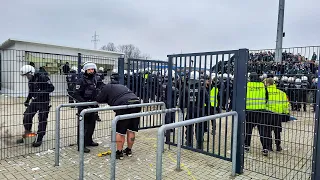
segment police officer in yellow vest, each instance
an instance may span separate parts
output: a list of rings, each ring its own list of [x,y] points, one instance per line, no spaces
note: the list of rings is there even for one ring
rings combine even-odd
[[[266,110],[270,111],[269,116],[270,121],[271,119],[271,130],[274,131],[275,135],[275,140],[276,148],[277,152],[282,150],[280,143],[281,145],[281,142],[282,122],[286,121],[290,118],[289,113],[289,106],[290,104],[287,97],[286,93],[278,89],[274,83],[274,80],[271,78],[269,78],[265,80],[265,84],[267,88],[268,94],[268,99],[267,103]],[[273,151],[272,147],[272,140],[271,140],[270,144],[271,146],[267,148],[269,151]]]
[[[207,107],[205,103],[204,107],[205,105],[205,109],[206,115],[213,115],[219,113],[220,113],[220,109],[218,105],[218,96],[219,92],[218,88],[216,84],[219,84],[215,82],[217,80],[214,78],[207,77],[206,82],[206,88],[210,97],[210,107]],[[216,122],[215,120],[211,120],[212,127],[212,131],[211,134],[214,135],[215,135],[216,127]]]
[[[253,128],[257,126],[260,136],[260,140],[262,144],[263,148],[262,152],[264,156],[268,156],[268,149],[269,145],[267,141],[271,139],[271,131],[269,127],[268,129],[268,121],[267,123],[268,118],[266,116],[266,106],[267,92],[263,82],[262,83],[257,73],[253,72],[255,73],[251,73],[250,77],[250,82],[247,83],[246,102],[246,129],[245,146],[245,150],[248,151],[250,147]]]

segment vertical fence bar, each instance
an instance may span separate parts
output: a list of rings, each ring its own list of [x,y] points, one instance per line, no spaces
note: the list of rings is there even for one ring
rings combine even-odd
[[[81,68],[82,70],[81,65],[81,61],[82,61],[81,57],[81,53],[78,53],[78,74],[82,73],[81,72]]]
[[[235,110],[238,114],[238,134],[236,138],[237,138],[236,163],[235,168],[236,166],[236,173],[241,174],[243,173],[244,163],[244,135],[245,111],[246,91],[247,69],[247,65],[249,56],[249,52],[248,49],[240,49],[237,54],[237,57],[235,61],[235,81],[234,79],[235,85],[234,89],[235,88],[233,97],[234,107],[235,105]]]
[[[119,83],[124,85],[124,58],[120,57],[122,58],[118,58],[118,69],[119,79]]]
[[[168,59],[168,79],[167,90],[166,94],[167,92],[167,99],[166,106],[167,104],[167,109],[173,108],[172,106],[171,108],[172,102],[172,74],[173,64],[173,60],[171,56],[169,56]],[[170,130],[166,131],[166,143],[169,143],[170,141]],[[164,115],[168,117],[169,118],[165,118],[166,120],[170,120],[171,118],[171,113]],[[166,124],[171,122],[165,122]]]
[[[320,84],[318,80],[316,98],[315,120],[314,137],[313,150],[312,169],[312,180],[316,180],[320,179],[320,132],[319,115],[320,97]],[[318,73],[317,75],[318,79],[320,78],[320,65],[318,68]]]

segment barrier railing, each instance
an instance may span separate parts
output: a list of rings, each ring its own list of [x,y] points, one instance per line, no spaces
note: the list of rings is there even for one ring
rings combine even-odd
[[[178,128],[177,157],[177,170],[180,170],[181,148],[182,134],[182,130],[180,129],[184,126],[193,125],[191,124],[206,122],[214,119],[221,118],[229,116],[234,116],[234,126],[233,137],[237,136],[238,126],[238,113],[234,111],[230,112],[224,113],[222,113],[214,115],[203,117],[188,120],[184,121],[180,121],[180,117],[178,122],[164,125],[159,128],[157,138],[157,149],[156,170],[156,178],[157,180],[161,180],[162,178],[162,156],[164,141],[164,137],[163,135],[166,130],[175,129],[173,128]],[[237,142],[237,138],[233,138],[232,151],[232,176],[235,176],[236,172],[236,156]]]
[[[83,117],[84,119],[85,114],[90,113],[102,111],[113,110],[129,109],[130,108],[145,107],[149,106],[162,105],[163,110],[159,111],[162,113],[147,114],[150,112],[145,112],[140,114],[146,114],[145,116],[150,115],[160,114],[164,114],[166,113],[165,108],[166,110],[166,106],[164,102],[154,102],[154,103],[134,104],[130,105],[114,106],[105,107],[95,108],[86,109],[82,110],[79,116],[80,124],[80,140],[79,144],[80,158],[79,167],[79,179],[81,179],[82,180],[84,176],[84,122]],[[165,116],[162,116],[162,121],[164,125],[165,121],[165,119],[164,121]],[[153,112],[160,112],[158,111],[150,111]],[[139,116],[137,117],[143,117],[141,116],[143,115]],[[112,133],[113,135],[113,131],[112,129]],[[124,116],[126,115],[121,115]],[[116,152],[111,152],[114,153]]]
[[[173,112],[179,112],[178,117],[179,121],[183,119],[183,115],[181,109],[179,108],[173,108],[171,109],[161,110],[155,111],[151,111],[147,112],[130,114],[117,116],[115,118],[112,122],[112,128],[111,133],[112,131],[111,140],[111,167],[110,178],[111,180],[115,180],[116,162],[116,126],[118,121],[123,120],[140,117],[151,115],[161,114],[165,114]],[[164,136],[164,133],[161,135]],[[164,146],[164,143],[161,145]]]
[[[61,104],[56,107],[56,116],[55,133],[55,166],[59,166],[60,150],[60,120],[61,108],[66,107],[80,107],[94,105],[98,105],[98,103],[96,102],[83,102],[81,103],[73,103]]]

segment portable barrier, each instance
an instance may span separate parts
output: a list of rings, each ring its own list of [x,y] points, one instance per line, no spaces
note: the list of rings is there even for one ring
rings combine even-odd
[[[231,112],[223,113],[222,113],[210,116],[203,117],[192,119],[185,121],[181,121],[180,116],[179,119],[180,122],[178,122],[164,125],[160,127],[158,131],[157,144],[157,151],[156,172],[156,178],[157,180],[161,180],[162,178],[162,156],[164,141],[164,137],[163,135],[166,130],[175,129],[173,128],[178,128],[177,149],[177,170],[180,170],[181,148],[182,134],[182,127],[198,123],[207,122],[207,121],[230,116],[234,116],[234,127],[233,136],[237,136],[238,126],[238,113],[234,111]],[[235,176],[236,172],[236,156],[237,142],[237,138],[234,138],[233,141],[231,159],[232,157],[232,175]]]
[[[79,144],[80,158],[79,177],[79,179],[83,179],[84,175],[84,121],[83,119],[85,114],[90,113],[102,111],[113,110],[127,109],[132,108],[141,107],[145,107],[157,105],[162,105],[162,113],[155,113],[158,114],[164,114],[165,112],[164,110],[166,109],[165,104],[164,102],[157,102],[153,103],[135,104],[131,105],[115,106],[96,108],[94,108],[86,109],[82,110],[79,116],[80,116],[80,140]],[[154,114],[148,114],[145,112],[146,115],[144,116],[151,115],[156,115]],[[164,118],[164,117],[165,116],[161,117]]]

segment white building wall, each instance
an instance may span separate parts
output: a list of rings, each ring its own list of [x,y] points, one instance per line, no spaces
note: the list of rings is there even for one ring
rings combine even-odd
[[[11,50],[4,50],[4,52],[12,52],[10,53],[4,53],[1,63],[3,71],[1,75],[2,87],[2,92],[11,96],[18,97],[26,97],[28,93],[28,85],[26,77],[20,77],[20,68],[24,65],[29,64],[29,60],[26,60],[25,51],[40,52],[42,53],[32,53],[31,55],[36,58],[60,59],[60,60],[69,62],[71,68],[72,65],[77,65],[78,59],[78,53],[82,53],[82,63],[86,61],[91,61],[100,64],[106,64],[117,67],[118,65],[118,58],[120,55],[103,52],[95,52],[88,50],[76,49],[68,48],[46,45],[34,44],[28,43],[16,42],[14,46],[10,47],[10,49],[14,49],[17,51]],[[55,87],[55,91],[50,96],[67,96],[67,90],[66,75],[62,75],[60,74],[50,74],[51,81]],[[39,65],[39,63],[36,63],[36,68],[40,68],[37,66],[43,66],[44,64]],[[72,55],[70,56],[63,56],[65,55]],[[47,53],[49,54],[42,54]]]

